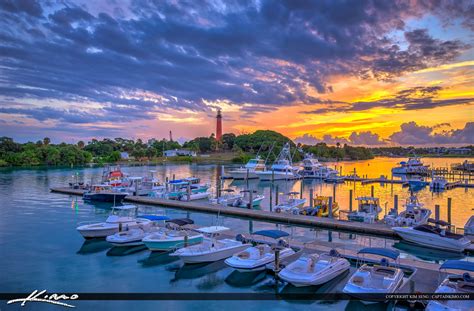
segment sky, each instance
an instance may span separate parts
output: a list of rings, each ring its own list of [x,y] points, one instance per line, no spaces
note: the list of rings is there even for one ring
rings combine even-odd
[[[174,138],[183,141],[215,132],[215,115],[218,108],[223,109],[223,132],[250,133],[259,129],[275,130],[298,142],[312,144],[319,142],[374,146],[413,145],[422,146],[474,144],[474,1],[385,1],[261,0],[215,1],[51,0],[2,0],[0,4],[0,136],[7,136],[19,141],[34,141],[48,136],[54,142],[121,137],[134,139],[167,138],[171,130]]]

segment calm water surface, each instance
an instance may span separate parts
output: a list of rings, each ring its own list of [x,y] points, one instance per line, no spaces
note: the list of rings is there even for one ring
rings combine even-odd
[[[110,212],[109,205],[93,205],[85,203],[79,198],[49,192],[49,187],[66,185],[77,172],[81,180],[99,179],[102,168],[81,168],[77,169],[28,169],[0,170],[0,242],[1,292],[28,292],[37,289],[46,289],[50,292],[218,292],[275,292],[272,277],[263,273],[239,274],[220,262],[207,265],[185,266],[180,261],[166,255],[141,251],[124,253],[111,247],[104,241],[85,241],[75,229],[79,221],[103,221]],[[168,217],[191,217],[199,225],[212,225],[218,223],[244,233],[261,229],[278,227],[291,233],[292,238],[303,242],[317,240],[322,244],[352,249],[368,246],[396,247],[402,251],[402,256],[429,261],[442,261],[453,256],[435,251],[429,252],[394,240],[304,228],[252,221],[221,216],[218,221],[214,215],[165,209]],[[305,308],[309,305],[323,309],[354,309],[362,306],[355,302],[341,302],[333,303],[311,302],[299,303],[283,301],[275,302],[262,301],[188,302],[93,302],[81,301],[73,304],[87,308],[99,306],[110,309],[157,309],[189,310],[196,308],[214,310],[230,307],[258,310],[267,307],[287,310]],[[446,219],[446,202],[448,197],[452,198],[453,205],[452,222],[461,228],[473,212],[474,189],[467,190],[460,188],[434,194],[426,188],[417,193],[420,201],[433,210],[436,203],[441,205],[441,219]],[[123,170],[132,175],[145,175],[150,169],[157,170],[157,175],[162,179],[175,173],[176,178],[192,175],[198,176],[214,188],[223,168],[215,165],[166,165],[154,167],[127,167]],[[370,161],[336,163],[347,173],[356,168],[358,174],[373,177],[390,174],[390,169],[401,159],[378,158]],[[389,210],[393,205],[393,195],[398,194],[401,206],[408,194],[408,190],[400,185],[375,185],[375,194]],[[370,195],[370,185],[347,183],[336,187],[336,199],[343,208],[348,208],[348,190],[353,188],[355,196]],[[333,186],[312,181],[303,181],[303,195],[309,198],[309,188],[315,189],[315,194],[332,195],[334,190]],[[269,209],[269,194],[270,184],[251,181],[248,186],[267,196],[261,209]],[[322,288],[310,289],[314,291],[331,292],[340,290],[348,276],[344,276]],[[301,190],[301,181],[291,182],[277,182],[281,193]],[[448,165],[454,160],[446,159],[425,159],[425,163],[439,167]],[[248,187],[245,182],[225,181],[225,187],[239,190]],[[139,206],[140,212],[151,213],[162,209],[154,207]],[[49,309],[54,307],[33,305],[34,309]],[[78,209],[71,208],[72,200],[78,200]],[[279,290],[295,290],[290,285]],[[19,306],[8,306],[13,310]]]

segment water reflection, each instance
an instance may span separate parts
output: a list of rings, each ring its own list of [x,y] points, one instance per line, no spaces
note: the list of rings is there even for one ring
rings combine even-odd
[[[125,256],[137,253],[143,251],[147,249],[145,245],[136,245],[138,246],[120,247],[113,247],[108,250],[106,254],[108,256]]]
[[[212,274],[218,271],[227,267],[224,260],[214,262],[210,263],[194,264],[184,264],[179,268],[175,271],[175,277],[170,282],[175,282],[181,279],[193,279],[202,277],[206,275]]]
[[[138,264],[139,263],[145,268],[154,267],[171,263],[179,260],[179,257],[173,256],[169,256],[169,253],[159,252],[150,252],[149,256],[145,258],[141,259],[138,260]]]
[[[428,261],[433,261],[437,263],[448,260],[462,259],[466,257],[463,254],[440,250],[428,248],[404,242],[396,242],[393,246],[398,249],[408,253],[420,259]]]
[[[254,271],[242,272],[235,270],[224,280],[229,286],[241,288],[249,287],[256,284],[265,279],[267,275],[265,270],[259,271]]]
[[[81,255],[92,254],[102,252],[112,247],[113,246],[104,239],[91,239],[89,240],[85,240],[78,251],[76,253]]]

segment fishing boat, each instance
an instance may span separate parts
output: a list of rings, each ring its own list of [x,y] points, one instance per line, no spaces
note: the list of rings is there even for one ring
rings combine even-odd
[[[244,250],[251,246],[251,244],[247,243],[241,239],[217,239],[217,236],[222,232],[229,230],[229,228],[220,226],[213,226],[209,227],[204,227],[195,230],[207,236],[205,237],[202,243],[182,248],[170,254],[170,256],[177,256],[185,263],[198,263],[213,262],[228,258],[236,253]]]
[[[154,231],[159,229],[158,222],[169,220],[169,217],[160,215],[140,215],[139,218],[142,219],[147,219],[152,222],[152,226],[139,226],[138,228],[125,231],[118,232],[112,235],[106,236],[106,241],[110,243],[116,247],[121,247],[138,246],[144,244],[142,240],[144,237]]]
[[[291,263],[278,273],[278,276],[285,281],[290,283],[296,287],[320,285],[330,281],[351,268],[348,260],[341,257],[337,251],[333,249],[328,253],[324,253],[320,255],[314,254],[302,257]]]
[[[295,254],[295,252],[283,238],[289,236],[287,232],[276,230],[263,230],[252,233],[255,236],[265,237],[273,240],[274,242],[255,240],[252,241],[258,244],[255,246],[251,246],[242,251],[235,254],[231,257],[226,259],[225,263],[229,266],[242,272],[261,270],[266,269],[266,265],[275,261],[276,255],[276,251],[278,251],[279,257],[282,260]]]
[[[235,169],[229,171],[228,174],[230,177],[236,180],[240,180],[253,179],[259,178],[259,176],[255,173],[265,171],[266,167],[265,165],[265,161],[258,156],[256,158],[252,159],[250,159],[244,167],[242,167]]]
[[[440,274],[447,274],[443,281],[439,285],[434,294],[455,294],[460,295],[464,294],[472,296],[474,295],[474,262],[455,260],[450,260],[443,263],[439,268]],[[430,300],[425,310],[428,311],[436,311],[441,310],[445,311],[474,310],[474,302],[471,300]],[[452,272],[447,275],[448,270]],[[457,271],[457,273],[452,273],[453,271]]]
[[[384,220],[386,224],[392,227],[401,226],[415,226],[425,224],[428,220],[431,214],[432,213],[430,209],[424,208],[423,204],[420,203],[417,198],[412,192],[410,196],[407,200],[405,204],[405,210],[398,214],[394,210],[385,216]]]
[[[397,167],[392,168],[392,173],[395,174],[401,174],[399,175],[407,174],[411,174],[426,175],[428,172],[429,166],[422,163],[420,158],[418,157],[410,157],[407,162],[403,161],[399,163],[401,164]]]
[[[137,207],[134,205],[125,205],[123,206],[115,206],[112,210],[111,215],[107,218],[105,222],[81,224],[77,228],[78,232],[86,239],[93,238],[103,238],[121,231],[125,231],[142,227],[147,227],[151,225],[151,221],[147,219],[134,218],[131,214],[136,212]]]
[[[120,203],[129,193],[114,189],[111,185],[105,184],[97,184],[91,186],[91,189],[83,194],[83,200],[88,201],[107,202]]]
[[[193,180],[187,179],[173,180],[168,182],[169,191],[155,192],[155,198],[160,196],[163,198],[174,200],[188,201],[189,200],[197,200],[209,198],[211,194],[208,190],[209,190],[209,185],[205,184],[205,185],[197,183]],[[190,194],[188,200],[188,191]]]
[[[304,158],[302,162],[302,170],[300,170],[299,174],[304,178],[321,178],[321,174],[320,173],[323,166],[316,158],[314,158],[312,154],[308,153],[307,153]]]
[[[474,215],[472,216],[471,216],[464,226],[464,234],[467,235],[473,235],[474,237]]]
[[[300,214],[301,209],[304,205],[306,203],[306,199],[302,198],[298,198],[297,196],[300,192],[290,192],[286,194],[287,198],[286,200],[279,204],[275,206],[275,212],[278,213],[287,212],[285,213]]]
[[[389,294],[393,293],[400,288],[403,283],[404,272],[399,267],[397,260],[400,254],[398,251],[384,248],[364,248],[359,251],[357,255],[364,254],[368,254],[382,257],[379,264],[375,264],[371,265],[367,263],[361,265],[348,281],[343,289],[343,292],[352,296],[366,300],[367,297],[363,294]],[[391,259],[395,262],[390,266],[389,261]],[[358,267],[363,260],[358,260]]]
[[[167,221],[167,227],[152,233],[143,238],[142,240],[146,247],[152,251],[172,251],[189,245],[198,244],[203,241],[203,234],[193,231],[185,226],[195,223],[191,219],[185,218],[181,218],[179,219],[172,219]]]
[[[371,197],[367,196],[368,197],[359,197],[355,199],[358,201],[358,207],[357,211],[349,212],[347,216],[349,221],[372,223],[378,220],[378,214],[383,210],[380,206],[379,199],[375,197]]]
[[[270,170],[260,171],[256,171],[255,174],[259,177],[261,181],[282,180],[291,180],[299,178],[298,169],[292,166],[292,159],[290,151],[290,144],[286,143],[275,161],[272,166]]]
[[[430,189],[432,189],[434,191],[438,190],[439,191],[445,190],[448,184],[448,182],[445,177],[439,176],[434,176],[431,181],[430,184]]]
[[[245,190],[241,191],[242,196],[227,206],[246,208],[258,208],[265,197],[263,195],[257,194],[257,191],[252,191],[252,198],[250,198],[250,191],[252,190]],[[252,200],[252,206],[248,206],[250,205],[250,200]]]
[[[441,220],[435,220],[430,218],[427,223],[413,227],[394,227],[392,228],[403,240],[426,247],[447,250],[455,252],[462,252],[471,244],[469,240],[462,235],[450,232],[450,224]]]

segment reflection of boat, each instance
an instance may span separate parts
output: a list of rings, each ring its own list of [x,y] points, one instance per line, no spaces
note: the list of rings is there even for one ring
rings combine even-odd
[[[143,245],[135,245],[137,246],[119,247],[113,247],[108,250],[106,254],[108,256],[124,256],[132,254],[146,250],[146,247]]]
[[[286,143],[272,166],[270,170],[262,171],[257,171],[256,174],[262,181],[277,180],[290,180],[299,178],[297,171],[299,169],[292,166],[292,159],[290,151],[290,147],[289,143]]]
[[[242,272],[238,270],[234,270],[231,274],[229,274],[225,280],[226,283],[232,286],[237,287],[246,287],[254,285],[264,280],[267,274],[264,270],[250,271]]]
[[[359,197],[355,199],[358,201],[358,207],[357,211],[349,212],[347,217],[351,221],[364,222],[368,223],[372,223],[376,220],[378,220],[378,215],[382,210],[380,206],[379,199],[375,197]]]
[[[461,275],[459,274],[450,274],[444,279],[435,291],[436,294],[466,294],[471,296],[474,295],[474,263],[472,262],[455,260],[451,260],[444,263],[440,266],[440,275],[442,271],[460,271],[465,272]],[[431,300],[428,304],[425,310],[429,311],[440,310],[470,310],[474,309],[474,302],[471,300]]]
[[[406,162],[404,161],[400,162],[400,166],[392,168],[392,173],[395,174],[418,174],[423,175],[427,174],[429,166],[423,164],[420,159],[419,157],[410,157]]]
[[[416,189],[420,189],[423,188],[429,184],[422,176],[413,176],[407,180],[410,188]]]
[[[149,256],[145,258],[144,258],[137,261],[142,264],[143,267],[153,267],[155,266],[167,264],[176,261],[180,260],[179,259],[178,257],[170,256],[169,257],[169,253],[157,252],[150,252]]]
[[[370,264],[363,264],[351,277],[343,289],[343,292],[361,298],[366,294],[373,294],[377,293],[382,294],[388,294],[393,293],[402,285],[404,274],[402,270],[396,266],[390,266],[388,260],[391,259],[396,263],[400,253],[397,251],[384,248],[364,248],[359,251],[358,254],[368,254],[380,256],[382,257],[380,264],[368,265]]]
[[[77,227],[77,229],[82,236],[87,239],[90,238],[104,238],[107,236],[112,235],[119,231],[133,229],[141,227],[147,227],[151,225],[151,221],[147,219],[134,218],[130,216],[131,212],[136,212],[136,206],[132,205],[125,205],[123,206],[115,206],[112,210],[111,215],[107,218],[105,222],[96,223],[88,224],[84,224]]]
[[[401,240],[401,242],[394,243],[393,247],[424,260],[437,262],[439,261],[457,259],[461,259],[465,257],[462,253],[458,253],[436,249],[428,248],[405,242]]]
[[[199,278],[218,271],[227,267],[223,260],[218,261],[209,263],[202,263],[190,265],[186,264],[181,266],[175,273],[175,277],[173,281],[181,279],[192,279]]]
[[[101,252],[110,248],[111,248],[111,246],[108,242],[103,239],[88,239],[90,240],[85,240],[81,247],[77,252],[77,254],[85,255],[86,254],[91,254]]]
[[[275,206],[275,212],[278,213],[287,212],[285,213],[299,214],[301,209],[304,205],[306,203],[306,199],[301,198],[301,199],[297,198],[298,193],[300,192],[290,192],[286,194],[287,198],[286,200],[279,204]]]
[[[83,200],[88,201],[107,202],[120,203],[129,193],[114,190],[111,185],[103,184],[98,185],[93,185],[90,190],[83,194]]]
[[[444,177],[440,176],[436,176],[434,177],[433,177],[430,183],[430,189],[434,190],[432,191],[439,190],[445,190],[446,186],[447,186],[448,182]]]
[[[395,211],[390,212],[384,219],[385,223],[392,227],[397,226],[414,226],[426,223],[431,215],[431,210],[424,208],[422,204],[418,200],[416,196],[412,193],[406,202],[404,211],[397,215]]]
[[[329,281],[341,274],[350,268],[350,264],[348,260],[339,256],[336,250],[332,250],[329,253],[320,255],[314,254],[300,258],[286,266],[278,275],[282,279],[298,287],[303,286],[320,285]]]
[[[219,233],[230,229],[229,228],[218,226],[213,226],[211,227],[204,227],[195,230],[199,232],[211,236],[208,238],[204,239],[203,243],[198,244],[179,249],[170,255],[173,256],[178,256],[185,263],[194,263],[213,262],[228,258],[234,254],[243,250],[251,246],[251,244],[245,243],[241,240],[227,239],[217,240],[216,237]]]
[[[465,237],[461,235],[453,233],[449,231],[450,224],[442,220],[437,221],[429,218],[428,223],[413,227],[393,227],[392,229],[404,240],[426,247],[441,249],[457,252],[461,252],[470,245],[470,241]]]
[[[254,235],[267,237],[277,241],[272,243],[267,241],[260,241],[254,240],[254,242],[259,243],[255,246],[249,247],[243,251],[240,252],[225,260],[225,263],[231,267],[242,271],[261,270],[265,269],[267,264],[275,261],[276,251],[278,251],[281,260],[282,260],[296,253],[294,250],[288,246],[287,242],[281,238],[289,236],[288,233],[278,230],[263,230],[252,233]]]
[[[252,159],[244,166],[246,167],[242,167],[229,171],[228,174],[234,179],[251,179],[258,178],[258,176],[255,172],[264,171],[265,169],[265,161],[259,157],[258,156],[254,159]]]
[[[163,228],[146,236],[142,241],[151,251],[169,251],[195,244],[201,243],[203,239],[203,235],[189,230],[185,226],[195,223],[191,219],[183,218],[181,219],[174,219],[167,221],[167,228]]]

